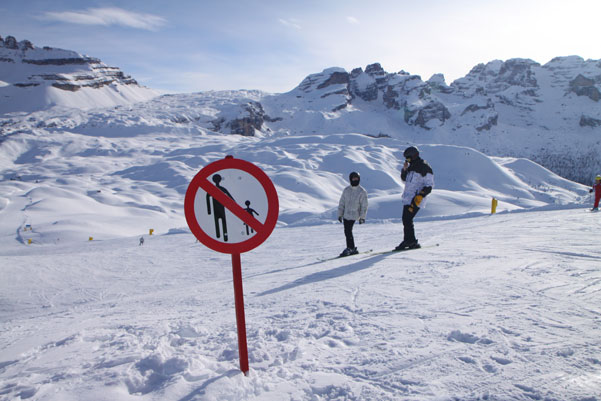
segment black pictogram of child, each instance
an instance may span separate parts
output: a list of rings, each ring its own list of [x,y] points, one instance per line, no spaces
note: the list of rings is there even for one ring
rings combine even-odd
[[[245,203],[246,207],[245,209],[252,217],[255,213],[258,217],[259,215],[260,214],[250,207],[251,202],[248,200],[246,200]],[[246,234],[249,235],[251,234],[249,233],[254,233],[254,231],[248,224],[244,223],[244,224],[246,228]]]
[[[216,237],[220,239],[220,219],[223,230],[223,239],[226,243],[228,240],[227,225],[226,218],[225,207],[209,194],[207,193],[206,197],[208,214],[209,215],[213,214],[215,223]],[[220,190],[233,200],[235,199],[233,197],[226,188],[220,185],[222,178],[219,174],[215,174],[212,179],[216,186]],[[213,210],[211,212],[211,197],[212,199]]]

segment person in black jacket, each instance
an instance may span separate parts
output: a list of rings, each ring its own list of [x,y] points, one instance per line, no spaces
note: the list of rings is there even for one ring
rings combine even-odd
[[[415,235],[413,220],[419,210],[425,206],[424,198],[431,193],[434,183],[433,171],[429,164],[420,157],[419,151],[415,146],[410,146],[404,152],[405,162],[401,174],[402,181],[406,184],[402,195],[403,207],[403,213],[402,218],[404,229],[404,240],[394,249],[398,250],[421,248]]]

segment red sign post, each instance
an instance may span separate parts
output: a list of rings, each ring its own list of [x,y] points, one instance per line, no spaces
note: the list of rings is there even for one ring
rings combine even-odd
[[[279,212],[279,203],[277,193],[273,184],[269,178],[260,168],[249,162],[229,156],[207,165],[193,178],[187,189],[184,205],[186,219],[189,227],[198,240],[211,249],[223,253],[232,254],[232,265],[240,363],[240,369],[246,375],[249,370],[240,254],[252,250],[266,240],[275,228]],[[237,202],[243,201],[246,209]]]

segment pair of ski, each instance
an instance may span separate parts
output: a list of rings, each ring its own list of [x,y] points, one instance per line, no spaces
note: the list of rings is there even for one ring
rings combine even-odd
[[[440,245],[437,243],[435,244],[426,245],[418,248],[408,248],[401,250],[392,249],[394,250],[378,251],[374,253],[373,249],[357,253],[357,254],[345,256],[338,256],[329,258],[321,259],[319,260],[322,262],[338,259],[347,258],[352,258],[353,256],[364,255],[374,256],[388,254],[399,253],[409,251],[437,247]]]

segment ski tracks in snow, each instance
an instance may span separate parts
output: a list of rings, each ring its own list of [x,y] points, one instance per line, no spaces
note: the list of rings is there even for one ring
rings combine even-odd
[[[108,241],[60,252],[47,251],[10,260],[28,266],[44,263],[48,269],[3,270],[14,288],[3,287],[0,375],[0,398],[54,400],[74,398],[128,400],[351,400],[530,399],[595,399],[601,396],[598,374],[601,365],[598,252],[595,239],[581,238],[558,250],[554,244],[566,238],[573,239],[586,220],[579,221],[575,212],[551,212],[436,222],[418,222],[418,234],[442,245],[430,250],[335,260],[319,264],[301,264],[309,252],[333,253],[342,235],[338,227],[279,228],[264,246],[242,256],[250,372],[247,378],[239,373],[230,256],[213,253],[200,246],[180,246],[192,236],[188,234],[150,238],[143,247]],[[356,240],[371,243],[399,234],[399,226],[364,225]],[[24,274],[34,276],[42,298],[22,294],[27,284],[17,278]],[[564,216],[570,223],[550,231]]]

